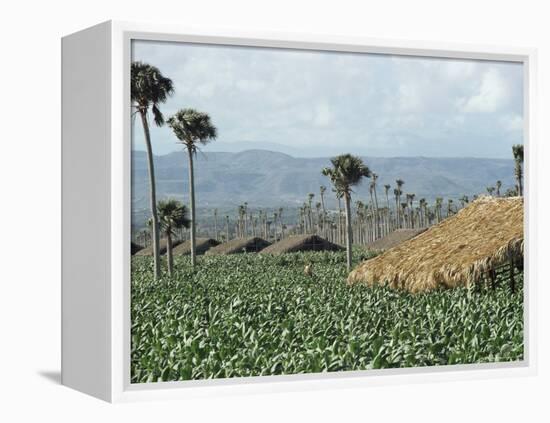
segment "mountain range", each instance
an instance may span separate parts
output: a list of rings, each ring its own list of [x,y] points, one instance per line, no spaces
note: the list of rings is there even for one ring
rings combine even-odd
[[[330,158],[301,158],[266,150],[249,150],[240,152],[214,152],[198,153],[195,160],[195,179],[197,208],[214,207],[230,208],[246,202],[252,207],[299,206],[305,201],[308,193],[316,194],[314,202],[319,201],[319,186],[327,186],[326,207],[332,207],[337,203],[330,189],[330,181],[321,174],[321,169],[330,165]],[[402,179],[405,183],[402,189],[403,193],[414,193],[417,200],[423,198],[432,202],[436,197],[453,198],[456,202],[460,196],[486,193],[486,187],[495,185],[496,180],[502,180],[502,191],[514,185],[514,160],[486,158],[363,157],[364,161],[372,171],[378,174],[377,191],[380,204],[385,204],[384,184],[390,184],[390,202],[392,198],[396,179]],[[182,151],[154,157],[158,199],[172,197],[182,200],[188,200],[188,167],[187,154]],[[148,210],[148,175],[146,155],[144,151],[132,151],[132,203],[134,211]],[[369,179],[354,189],[354,199],[369,200]]]

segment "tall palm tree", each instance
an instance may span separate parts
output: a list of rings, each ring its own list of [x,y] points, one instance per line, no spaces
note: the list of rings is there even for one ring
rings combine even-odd
[[[495,191],[495,187],[491,186],[490,186],[486,188],[487,191],[490,196],[492,196],[494,191]]]
[[[158,202],[158,212],[160,224],[160,228],[167,240],[167,254],[168,272],[169,276],[173,276],[173,257],[172,248],[173,242],[172,238],[176,230],[182,228],[189,228],[190,224],[187,208],[180,202],[173,199],[163,200]]]
[[[469,202],[469,197],[467,195],[463,195],[463,196],[459,198],[459,200],[461,203],[461,207],[464,208]]]
[[[428,226],[426,223],[426,217],[427,213],[425,213],[426,205],[426,200],[425,198],[421,198],[419,201],[420,224],[420,227],[424,227]]]
[[[320,188],[320,196],[322,208],[322,214],[321,225],[323,233],[325,232],[326,208],[325,210],[325,208],[324,195],[326,191],[327,188],[326,187],[321,185]],[[325,234],[324,234],[325,236],[327,235]]]
[[[442,212],[443,198],[439,197],[438,196],[435,200],[436,218],[438,224],[442,219]]]
[[[164,103],[169,96],[174,92],[172,79],[164,77],[158,68],[142,62],[137,61],[132,63],[131,68],[131,99],[132,105],[140,116],[143,128],[146,147],[149,178],[150,200],[150,205],[152,224],[152,234],[154,265],[154,274],[156,279],[160,278],[159,221],[157,211],[156,188],[153,153],[148,119],[149,109],[152,112],[154,121],[157,126],[162,126],[164,123],[164,118],[159,108],[160,103]]]
[[[375,236],[378,238],[380,234],[379,219],[380,221],[379,212],[378,200],[377,196],[376,183],[378,176],[376,173],[372,172],[371,175],[372,180],[371,185],[372,183],[372,189],[374,196],[374,203],[375,207],[374,211],[375,215]]]
[[[400,179],[398,179],[396,180],[397,190],[397,204],[401,204],[401,197],[402,191],[401,189],[404,184],[404,181]],[[400,224],[399,207],[397,207],[396,210],[397,214],[398,226],[398,228]]]
[[[499,197],[501,196],[501,194],[500,190],[502,186],[502,182],[499,180],[497,180],[496,183],[495,188],[496,186],[496,196]]]
[[[195,198],[193,159],[198,149],[198,145],[204,145],[217,138],[217,129],[212,123],[209,115],[189,108],[180,110],[173,116],[168,119],[168,124],[172,129],[179,142],[183,144],[188,153],[189,167],[189,184],[190,198],[191,220],[191,263],[194,267],[196,263],[196,250],[195,246],[196,240],[196,221]]]
[[[215,209],[214,212],[214,224],[215,236],[215,240],[218,240],[219,237],[218,232],[218,209]]]
[[[349,154],[343,154],[335,157],[331,159],[332,168],[323,168],[322,174],[330,178],[338,198],[343,198],[344,202],[346,218],[346,226],[347,230],[346,235],[347,265],[347,270],[350,271],[352,264],[352,237],[351,214],[351,199],[352,187],[359,184],[363,177],[368,177],[372,174],[369,169],[360,158]]]
[[[523,195],[523,182],[522,178],[523,170],[522,172],[524,157],[524,152],[523,145],[517,144],[518,145],[513,145],[512,149],[515,162],[515,173],[517,188],[518,195],[521,196]]]
[[[414,227],[414,213],[413,203],[415,198],[415,194],[413,193],[407,196],[409,199],[411,211],[411,227]]]

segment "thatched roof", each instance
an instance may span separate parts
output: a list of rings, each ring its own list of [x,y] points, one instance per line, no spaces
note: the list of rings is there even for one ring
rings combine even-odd
[[[249,238],[238,238],[209,249],[206,253],[208,255],[227,254],[231,254],[247,252],[258,252],[262,250],[271,244],[267,241],[258,237],[251,237]]]
[[[395,247],[403,242],[413,238],[426,230],[426,227],[421,229],[398,229],[392,232],[386,236],[375,241],[367,245],[366,248],[373,251],[383,251]]]
[[[197,255],[204,254],[207,250],[220,244],[217,240],[210,238],[196,238],[195,249]],[[173,248],[173,255],[189,255],[191,252],[191,246],[190,239],[178,245],[174,250]]]
[[[329,241],[316,235],[298,235],[288,237],[265,248],[261,253],[267,253],[276,255],[286,253],[302,251],[335,251],[340,250],[343,248]]]
[[[142,249],[134,254],[137,256],[152,256],[153,254],[153,249],[152,245]],[[167,247],[167,243],[166,239],[161,239],[159,248],[160,252],[161,255],[166,254]],[[181,241],[175,241],[174,239],[173,243],[173,247],[175,247],[181,243]]]
[[[406,289],[411,292],[420,292],[442,287],[468,286],[478,281],[491,269],[507,263],[511,256],[515,261],[523,257],[523,198],[519,197],[506,198],[482,197],[467,207],[421,234],[397,246],[374,258],[361,263],[348,277],[348,283],[385,284],[394,288]]]
[[[140,245],[134,242],[131,242],[131,255],[133,255],[137,253],[139,251],[143,249],[143,246]]]

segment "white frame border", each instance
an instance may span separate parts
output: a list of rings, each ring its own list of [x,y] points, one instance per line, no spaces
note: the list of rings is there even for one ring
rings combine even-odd
[[[536,243],[537,209],[536,196],[537,172],[536,165],[535,114],[536,50],[532,49],[443,43],[319,35],[196,29],[180,26],[111,22],[111,101],[112,105],[111,126],[111,283],[110,288],[111,324],[110,328],[111,354],[111,401],[116,402],[202,397],[206,396],[363,387],[400,384],[482,379],[533,375],[537,374],[536,333],[536,310],[537,272]],[[524,300],[525,359],[521,362],[357,371],[349,372],[189,381],[130,384],[130,147],[130,100],[129,85],[131,39],[295,49],[387,54],[446,58],[520,62],[524,64],[524,117],[525,173],[525,254],[526,258]]]

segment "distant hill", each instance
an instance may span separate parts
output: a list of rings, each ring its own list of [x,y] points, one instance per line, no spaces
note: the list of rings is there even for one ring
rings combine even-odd
[[[313,202],[319,201],[319,185],[327,186],[326,204],[328,208],[337,204],[330,189],[330,182],[320,174],[322,168],[329,165],[329,158],[297,158],[281,153],[263,150],[249,150],[237,153],[215,152],[199,153],[196,159],[195,176],[198,207],[233,207],[246,201],[253,207],[297,206],[303,203],[309,192],[317,194]],[[395,185],[395,180],[399,178],[405,181],[403,192],[416,194],[416,199],[425,198],[432,202],[437,196],[456,199],[465,194],[471,196],[477,193],[486,193],[486,187],[501,179],[503,184],[502,191],[514,185],[513,160],[472,158],[440,158],[406,157],[399,158],[363,157],[366,164],[379,175],[378,184],[378,196],[381,204],[385,204],[384,184],[391,184],[390,201]],[[187,157],[184,152],[176,152],[155,157],[158,198],[171,197],[188,200],[188,174]],[[132,199],[134,210],[142,210],[148,208],[148,181],[146,155],[141,151],[133,151],[132,156],[132,178],[133,186]],[[356,189],[355,199],[368,200],[368,179]]]

